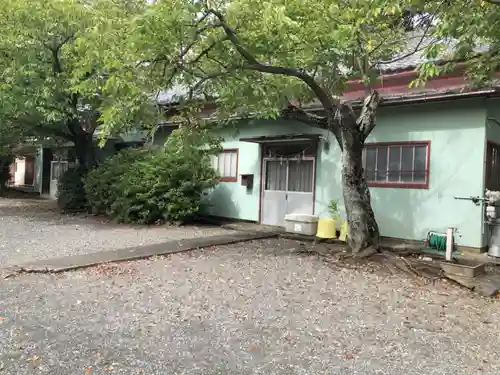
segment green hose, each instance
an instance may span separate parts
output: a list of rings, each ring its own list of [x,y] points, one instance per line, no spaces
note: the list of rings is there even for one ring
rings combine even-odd
[[[446,251],[447,238],[445,234],[441,233],[431,232],[429,232],[427,236],[427,246],[432,249],[435,249],[439,251]]]

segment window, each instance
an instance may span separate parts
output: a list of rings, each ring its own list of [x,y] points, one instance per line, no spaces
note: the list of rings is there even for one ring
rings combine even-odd
[[[486,152],[486,178],[485,185],[486,189],[496,191],[500,190],[500,146],[492,143],[488,141]]]
[[[214,157],[213,164],[214,169],[218,171],[220,176],[221,176],[220,181],[227,182],[237,182],[238,160],[238,149],[225,149],[218,156]]]
[[[428,188],[429,182],[429,161],[430,141],[423,141],[420,142],[380,143],[366,144],[363,155],[363,160],[365,173],[365,177],[369,186],[382,187],[421,188]]]
[[[56,181],[68,170],[69,166],[67,161],[52,161],[51,164],[51,172],[50,177],[51,175],[51,180]]]

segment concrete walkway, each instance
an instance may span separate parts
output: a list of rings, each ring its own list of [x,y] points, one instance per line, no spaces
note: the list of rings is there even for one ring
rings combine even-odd
[[[170,241],[180,241],[186,239],[228,234],[233,232],[216,226],[201,223],[180,226],[158,225],[145,226],[117,224],[108,218],[81,214],[73,215],[61,214],[58,210],[55,202],[41,199],[0,198],[0,268],[32,262],[39,260],[72,256],[157,244],[161,244]]]
[[[162,243],[144,246],[131,247],[122,249],[70,256],[40,260],[16,265],[14,269],[25,272],[60,272],[92,266],[104,263],[126,261],[154,256],[165,255],[207,247],[232,244],[240,242],[277,237],[278,233],[269,231],[263,232],[235,232],[229,234],[170,241]]]

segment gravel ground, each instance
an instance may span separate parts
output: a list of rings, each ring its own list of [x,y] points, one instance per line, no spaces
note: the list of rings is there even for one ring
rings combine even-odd
[[[500,374],[500,360],[497,353],[500,340],[495,328],[500,318],[499,301],[483,299],[446,282],[427,285],[404,275],[394,275],[372,266],[366,266],[355,270],[333,267],[314,256],[299,255],[292,250],[298,243],[287,240],[266,240],[178,254],[172,256],[99,267],[56,275],[20,275],[0,282],[0,370],[1,374],[87,374],[209,374],[237,375],[242,374],[385,374],[419,375]]]
[[[149,227],[118,225],[93,217],[62,215],[57,212],[52,201],[27,199],[0,199],[0,268],[32,260],[95,252],[165,242],[165,241],[227,233],[227,230],[215,227],[201,227],[191,226],[179,227],[153,226]]]

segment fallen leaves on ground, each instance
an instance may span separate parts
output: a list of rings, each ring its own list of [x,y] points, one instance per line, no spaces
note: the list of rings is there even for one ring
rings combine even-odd
[[[100,264],[93,268],[92,271],[102,276],[107,276],[107,277],[127,275],[132,276],[136,276],[139,272],[137,266],[131,262],[125,262],[127,263],[116,264],[112,263],[108,263]]]

